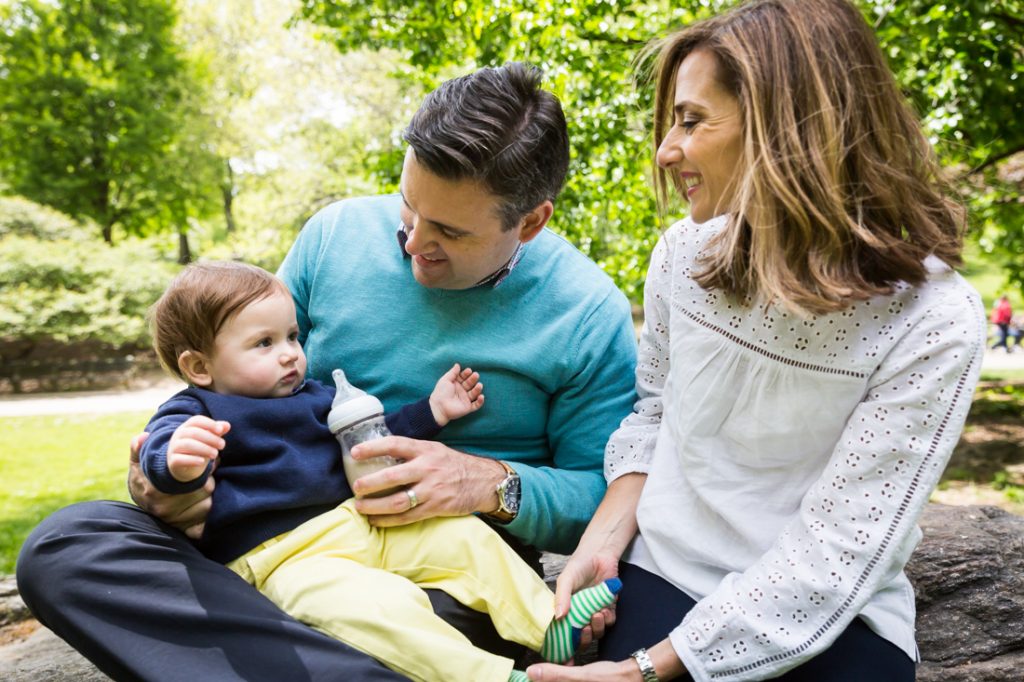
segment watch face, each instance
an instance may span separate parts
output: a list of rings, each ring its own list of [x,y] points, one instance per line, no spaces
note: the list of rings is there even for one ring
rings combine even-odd
[[[504,492],[504,505],[514,517],[518,513],[520,504],[521,492],[521,480],[519,476],[514,476],[509,480]]]

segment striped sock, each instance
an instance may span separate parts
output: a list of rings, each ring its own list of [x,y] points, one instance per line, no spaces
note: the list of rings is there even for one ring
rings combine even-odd
[[[611,578],[598,585],[580,591],[572,595],[568,614],[562,620],[553,620],[547,630],[540,654],[547,660],[560,663],[568,662],[579,647],[582,629],[590,623],[591,618],[595,613],[612,604],[622,585],[618,578]]]
[[[529,682],[529,679],[524,671],[514,670],[510,674],[507,682]]]

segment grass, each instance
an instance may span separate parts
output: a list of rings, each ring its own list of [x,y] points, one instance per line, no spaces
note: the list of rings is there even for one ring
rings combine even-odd
[[[981,294],[986,310],[990,310],[997,298],[1004,294],[1009,295],[1011,304],[1015,310],[1020,310],[1024,304],[1020,290],[1007,285],[1005,272],[1000,265],[981,251],[977,244],[969,240],[965,245],[964,256],[965,265],[960,271],[966,280]]]
[[[0,575],[13,573],[17,552],[28,533],[49,513],[75,502],[96,499],[127,500],[126,478],[129,439],[142,429],[150,415],[147,411],[106,415],[80,415],[9,417],[0,418],[0,526]]]
[[[1014,368],[984,369],[983,367],[980,377],[980,382],[1004,382],[1018,384],[1024,384],[1024,368]]]

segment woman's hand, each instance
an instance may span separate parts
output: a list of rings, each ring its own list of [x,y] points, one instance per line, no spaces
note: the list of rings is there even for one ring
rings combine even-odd
[[[555,618],[563,618],[568,612],[571,595],[580,590],[599,583],[610,578],[618,576],[618,557],[609,552],[587,555],[578,549],[569,560],[556,582],[555,601]],[[599,639],[604,636],[606,628],[614,624],[616,617],[614,603],[610,607],[600,610],[592,616],[590,624],[581,632],[580,649],[588,647],[594,639]]]
[[[545,663],[532,665],[526,670],[529,680],[547,682],[573,682],[577,681],[596,682],[642,682],[642,676],[639,666],[633,658],[618,662],[599,662],[578,667],[563,666]],[[666,638],[647,650],[659,679],[664,681],[682,678],[691,679],[686,669],[674,651],[670,641]]]
[[[555,594],[555,618],[562,618],[568,613],[571,595],[580,590],[591,586],[613,577],[618,577],[618,569],[619,557],[611,552],[605,551],[589,554],[579,549],[570,558],[557,580]]]
[[[353,490],[359,497],[355,503],[356,509],[367,517],[372,525],[382,527],[403,525],[429,517],[466,515],[476,512],[490,513],[499,507],[496,488],[506,475],[505,469],[495,460],[461,453],[437,442],[392,436],[359,444],[352,451],[353,459],[360,460],[386,455],[405,461],[399,464],[361,477],[352,483]],[[381,497],[365,497],[374,493],[396,488],[400,490]],[[406,490],[415,492],[416,505],[412,504],[413,499]]]
[[[148,437],[148,433],[142,433],[132,439],[130,447],[130,466],[128,480],[129,491],[132,499],[138,506],[162,521],[182,531],[190,538],[197,539],[202,536],[205,520],[211,508],[213,491],[215,485],[213,476],[209,477],[203,487],[190,493],[175,495],[162,493],[153,486],[141,470],[139,454],[142,445]]]
[[[564,666],[547,663],[531,665],[526,671],[530,680],[548,682],[641,682],[642,678],[638,667],[634,661],[629,660],[622,662],[598,662],[582,666]]]

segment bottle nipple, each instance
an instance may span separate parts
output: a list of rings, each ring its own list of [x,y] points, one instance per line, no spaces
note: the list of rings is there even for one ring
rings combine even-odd
[[[366,392],[354,386],[349,383],[345,374],[342,369],[333,369],[332,376],[336,386],[336,394],[332,403],[332,407],[337,407],[342,403],[353,398],[366,395]]]

